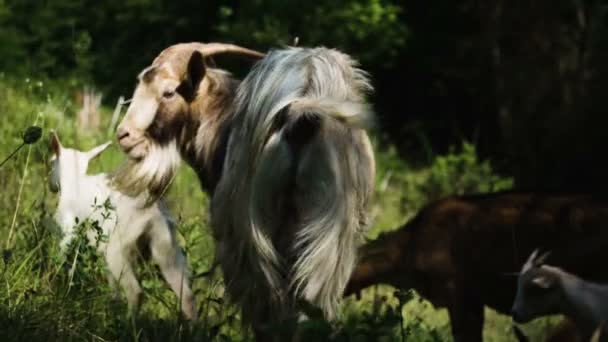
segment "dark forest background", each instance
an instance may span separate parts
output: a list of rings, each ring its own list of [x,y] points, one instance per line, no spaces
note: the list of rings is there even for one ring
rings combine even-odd
[[[93,85],[104,92],[106,101],[113,104],[118,95],[130,96],[137,73],[169,44],[188,41],[219,41],[235,43],[263,51],[291,44],[297,36],[301,46],[321,45],[338,48],[356,57],[371,74],[377,90],[373,98],[380,120],[379,135],[386,141],[396,145],[401,156],[422,160],[431,153],[441,153],[464,139],[473,142],[483,157],[489,158],[502,174],[514,175],[518,188],[556,190],[604,190],[606,135],[608,116],[605,112],[608,76],[608,2],[603,0],[294,0],[207,1],[129,0],[82,1],[67,0],[0,0],[0,72],[10,76],[71,80],[73,86]],[[219,62],[230,70],[243,73],[247,65],[231,60]]]

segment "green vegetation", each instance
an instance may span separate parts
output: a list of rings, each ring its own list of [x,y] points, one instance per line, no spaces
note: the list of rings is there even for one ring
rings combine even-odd
[[[74,117],[77,107],[73,102],[69,86],[45,83],[29,79],[18,81],[2,78],[0,84],[0,111],[11,125],[1,125],[0,156],[7,155],[22,142],[22,131],[32,123],[43,127],[45,134],[40,142],[24,148],[0,169],[3,188],[0,209],[0,248],[3,257],[0,263],[0,335],[3,341],[51,341],[55,340],[132,341],[240,340],[250,338],[241,328],[237,310],[224,300],[221,276],[208,273],[214,246],[208,229],[207,198],[200,190],[194,173],[187,167],[182,168],[166,199],[179,223],[180,240],[187,253],[193,274],[200,314],[200,320],[191,325],[180,319],[177,302],[154,266],[143,266],[138,270],[142,275],[145,298],[141,314],[134,318],[129,317],[125,301],[115,298],[104,274],[104,262],[90,247],[78,242],[65,258],[58,254],[59,237],[52,216],[58,197],[47,190],[49,148],[47,136],[50,129],[56,129],[65,145],[86,149],[110,139],[105,129],[89,133],[76,130]],[[373,238],[381,231],[397,228],[428,201],[447,194],[493,191],[510,187],[513,181],[496,175],[488,162],[479,160],[473,145],[466,143],[445,155],[429,156],[429,164],[415,167],[398,158],[394,148],[376,143],[378,166],[376,199],[373,206],[374,223],[368,237]],[[450,340],[449,325],[445,310],[437,311],[414,294],[407,292],[393,295],[394,289],[381,286],[366,291],[361,302],[350,297],[344,302],[342,319],[332,327],[319,320],[308,322],[310,335],[325,339],[333,328],[335,340],[355,341],[378,340],[439,341]],[[510,320],[489,311],[485,333],[489,341],[512,341]],[[107,171],[115,168],[124,158],[116,147],[112,147],[92,165],[92,172]],[[544,321],[529,326],[526,331],[533,337],[542,335],[548,323]],[[111,112],[102,107],[102,127],[107,127]]]
[[[604,101],[608,77],[605,60],[608,54],[608,3],[603,0],[544,0],[532,5],[525,0],[509,7],[505,0],[488,0],[481,3],[475,0],[243,0],[105,0],[103,4],[90,0],[0,0],[0,72],[13,76],[61,79],[71,87],[93,85],[104,92],[107,105],[132,90],[135,75],[163,49],[174,43],[192,41],[218,41],[236,43],[263,51],[292,44],[297,36],[300,46],[325,46],[340,49],[354,56],[371,75],[376,91],[372,99],[381,117],[382,141],[391,141],[402,158],[417,155],[417,137],[427,134],[433,150],[443,153],[462,140],[475,141],[483,155],[500,164],[501,171],[513,176],[517,187],[557,190],[604,190],[608,163],[595,163],[597,151],[606,150],[605,128],[608,124]],[[240,75],[250,64],[228,57],[218,57],[219,64]]]
[[[513,187],[520,189],[605,192],[608,163],[597,162],[606,149],[605,128],[608,124],[604,101],[607,85],[608,3],[602,0],[488,1],[464,0],[180,0],[80,0],[0,0],[0,161],[23,143],[22,133],[31,124],[44,128],[43,141],[22,147],[15,156],[0,167],[0,252],[0,341],[103,340],[241,340],[249,336],[241,331],[237,310],[224,301],[221,276],[208,273],[214,246],[208,228],[208,201],[192,171],[183,166],[166,200],[179,222],[180,237],[193,271],[201,314],[200,321],[191,326],[178,319],[176,301],[153,267],[142,267],[146,300],[140,318],[128,318],[125,301],[112,299],[101,259],[81,244],[66,258],[59,257],[57,230],[51,217],[58,199],[46,189],[49,151],[46,140],[49,129],[56,129],[66,145],[87,149],[112,138],[108,125],[111,109],[119,95],[129,96],[136,76],[161,50],[174,43],[192,41],[218,41],[235,43],[262,51],[292,44],[297,36],[299,46],[325,46],[340,49],[354,56],[370,74],[376,90],[371,99],[380,119],[374,138],[378,164],[376,198],[372,209],[373,224],[368,237],[373,240],[380,232],[400,227],[428,202],[445,195],[493,191]],[[448,317],[411,293],[393,294],[394,289],[382,286],[366,291],[361,301],[345,300],[342,319],[332,327],[317,319],[310,322],[310,332],[319,338],[334,330],[334,339],[432,341],[449,339]],[[76,115],[82,102],[75,95],[87,86],[104,92],[100,132],[76,129]],[[488,341],[513,341],[510,319],[488,312],[485,334]],[[114,170],[125,157],[113,146],[93,164],[91,172]],[[241,76],[250,63],[218,55],[217,64]],[[545,320],[526,326],[525,331],[536,340],[554,320]]]

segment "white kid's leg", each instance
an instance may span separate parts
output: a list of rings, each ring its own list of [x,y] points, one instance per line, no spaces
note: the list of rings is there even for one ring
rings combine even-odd
[[[191,289],[186,259],[181,249],[172,235],[169,227],[158,223],[158,225],[153,231],[150,241],[151,256],[158,265],[163,276],[180,300],[182,310],[186,318],[194,321],[197,317],[196,305],[194,295]]]
[[[118,282],[125,292],[130,310],[135,314],[139,308],[141,302],[142,292],[143,292],[136,277],[129,256],[124,252],[129,249],[122,248],[120,239],[110,239],[106,252],[106,259],[109,271]]]

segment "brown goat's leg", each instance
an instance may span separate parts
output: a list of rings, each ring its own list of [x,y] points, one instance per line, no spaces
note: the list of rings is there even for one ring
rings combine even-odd
[[[475,288],[468,288],[464,286],[459,286],[452,290],[450,303],[448,309],[453,337],[455,342],[483,342],[483,336],[482,338],[484,319],[484,306]]]

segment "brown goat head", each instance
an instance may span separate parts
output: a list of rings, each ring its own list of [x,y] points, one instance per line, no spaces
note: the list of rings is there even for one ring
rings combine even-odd
[[[148,153],[151,143],[167,144],[178,135],[188,119],[187,115],[191,110],[191,106],[196,105],[201,106],[212,105],[214,101],[207,97],[213,97],[219,85],[214,84],[214,78],[207,71],[206,59],[214,55],[229,53],[256,58],[260,58],[264,55],[255,51],[229,44],[211,43],[207,44],[199,43],[182,43],[170,47],[161,52],[151,65],[144,69],[138,77],[139,81],[126,114],[117,131],[117,138],[121,147],[128,156],[133,159],[144,159]]]
[[[212,155],[221,139],[221,127],[229,120],[229,116],[223,114],[230,112],[238,82],[231,77],[230,73],[211,67],[207,60],[214,55],[230,53],[251,58],[260,58],[265,55],[255,51],[229,44],[211,43],[184,43],[171,46],[160,53],[154,60],[152,64],[144,69],[138,77],[139,81],[126,114],[117,130],[117,137],[120,147],[129,157],[126,163],[115,173],[114,184],[120,191],[132,195],[147,191],[149,195],[149,202],[163,194],[173,179],[182,156],[191,163],[188,157],[197,156],[200,172],[211,172],[204,169],[212,167]],[[201,134],[195,139],[200,127],[205,127],[205,134]]]

